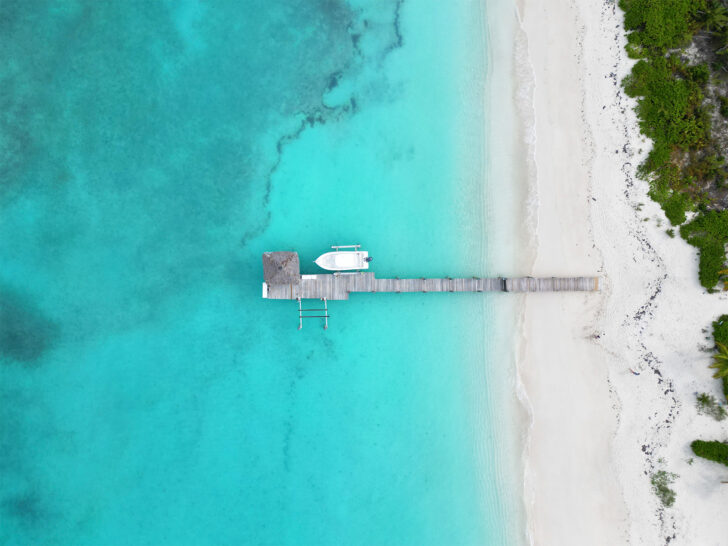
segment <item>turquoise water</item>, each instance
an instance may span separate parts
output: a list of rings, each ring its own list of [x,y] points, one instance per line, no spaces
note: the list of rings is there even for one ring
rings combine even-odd
[[[332,319],[326,332],[313,320],[297,331],[296,303],[261,300],[262,251],[297,249],[307,272],[315,272],[311,261],[331,244],[363,243],[379,276],[466,275],[490,273],[487,209],[495,207],[483,185],[483,161],[487,146],[483,79],[490,68],[484,8],[475,2],[286,0],[279,2],[4,2],[0,19],[0,344],[0,541],[4,544],[414,544],[506,544],[517,540],[520,519],[515,460],[519,457],[507,414],[499,410],[509,388],[508,323],[504,297],[461,295],[359,295],[330,305]]]

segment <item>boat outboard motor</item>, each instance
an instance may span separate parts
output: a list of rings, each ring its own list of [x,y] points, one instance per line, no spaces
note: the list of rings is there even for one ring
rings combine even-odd
[[[365,258],[366,263],[367,262],[371,262],[373,259],[373,258],[369,256]]]

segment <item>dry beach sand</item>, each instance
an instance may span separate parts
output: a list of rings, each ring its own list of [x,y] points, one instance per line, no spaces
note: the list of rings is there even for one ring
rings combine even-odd
[[[651,145],[639,134],[631,100],[623,95],[620,83],[634,62],[625,57],[621,10],[612,1],[524,0],[517,5],[522,27],[519,63],[527,68],[517,75],[526,103],[526,125],[534,126],[527,139],[533,156],[530,204],[536,238],[532,275],[603,275],[600,294],[537,294],[525,296],[522,340],[519,349],[519,373],[531,422],[525,453],[525,497],[531,542],[539,545],[650,544],[725,545],[724,507],[728,505],[728,469],[697,458],[690,464],[692,439],[728,439],[728,425],[696,413],[695,392],[708,392],[720,399],[719,382],[711,379],[709,344],[706,331],[719,314],[728,312],[727,294],[706,294],[697,281],[697,254],[691,246],[666,234],[667,219],[647,195],[648,185],[635,177],[635,170]],[[673,507],[663,508],[651,488],[650,475],[659,469],[679,474],[673,487],[678,497]]]

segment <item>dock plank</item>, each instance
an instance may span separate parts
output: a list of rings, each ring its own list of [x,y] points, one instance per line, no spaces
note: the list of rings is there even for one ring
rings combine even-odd
[[[298,284],[272,284],[267,286],[267,298],[288,300],[307,299],[347,300],[350,293],[416,293],[439,292],[510,292],[599,291],[599,277],[557,277],[535,278],[531,277],[509,278],[409,278],[405,279],[393,278],[377,279],[374,273],[368,272],[352,273],[309,275],[302,275]]]

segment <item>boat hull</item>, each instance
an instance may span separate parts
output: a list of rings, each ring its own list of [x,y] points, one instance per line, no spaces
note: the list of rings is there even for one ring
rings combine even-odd
[[[368,269],[369,263],[366,258],[368,257],[368,251],[337,251],[325,253],[317,258],[315,262],[320,268],[332,271],[343,271]]]

